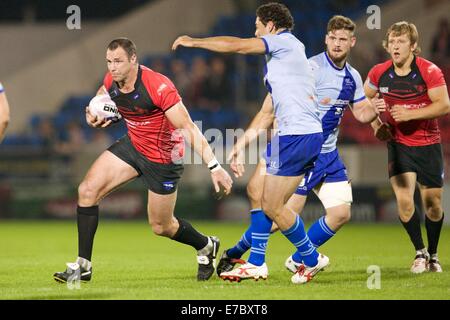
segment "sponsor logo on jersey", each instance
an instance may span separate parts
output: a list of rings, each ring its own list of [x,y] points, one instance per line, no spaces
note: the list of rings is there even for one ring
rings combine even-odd
[[[349,78],[345,78],[344,82],[345,86],[354,86],[354,82],[353,80]]]
[[[162,83],[157,90],[157,92],[160,96],[162,92],[162,91],[167,88],[167,85],[164,83]]]
[[[343,111],[343,108],[341,107],[337,107],[335,111],[335,115],[339,116],[342,115]]]

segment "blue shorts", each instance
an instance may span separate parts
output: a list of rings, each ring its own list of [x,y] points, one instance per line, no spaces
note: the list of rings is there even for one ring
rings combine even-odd
[[[300,176],[309,170],[314,167],[314,163],[319,155],[323,141],[323,133],[313,133],[315,134],[299,135],[274,136],[267,148],[265,157],[266,163],[267,174],[279,176]]]
[[[306,172],[304,178],[299,186],[295,192],[297,194],[307,196],[311,190],[315,188],[319,184],[323,182],[329,182],[327,183],[335,182],[348,181],[348,178],[345,166],[339,156],[337,148],[333,151],[328,153],[321,153],[316,160],[315,167],[310,170]]]

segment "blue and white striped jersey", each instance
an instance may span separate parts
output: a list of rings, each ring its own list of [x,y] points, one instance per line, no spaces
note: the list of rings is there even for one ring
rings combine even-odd
[[[336,67],[325,52],[319,54],[310,58],[309,61],[314,74],[319,105],[320,116],[322,124],[324,138],[324,142],[321,153],[327,153],[336,149],[337,136],[339,131],[338,127],[345,110],[348,105],[364,100],[365,96],[361,77],[358,71],[346,63],[342,70]]]

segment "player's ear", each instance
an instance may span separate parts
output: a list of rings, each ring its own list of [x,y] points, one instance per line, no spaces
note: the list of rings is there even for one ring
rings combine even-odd
[[[417,49],[418,43],[417,42],[412,45],[411,46],[411,52],[413,52]]]
[[[130,62],[134,64],[135,63],[137,62],[137,58],[136,54],[133,54],[130,59]]]
[[[272,33],[273,29],[274,31],[275,26],[273,22],[274,21],[268,21],[266,25],[266,27],[269,33]]]
[[[351,36],[351,47],[354,47],[356,43],[356,37],[355,36]]]

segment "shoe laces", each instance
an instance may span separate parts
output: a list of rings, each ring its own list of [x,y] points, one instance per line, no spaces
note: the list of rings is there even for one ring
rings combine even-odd
[[[230,262],[232,263],[239,264],[243,265],[247,263],[245,260],[241,259],[234,258],[230,258]]]
[[[306,266],[302,263],[297,269],[297,273],[302,277],[306,277],[307,281],[309,281],[313,278],[312,277],[311,273],[306,273]]]

